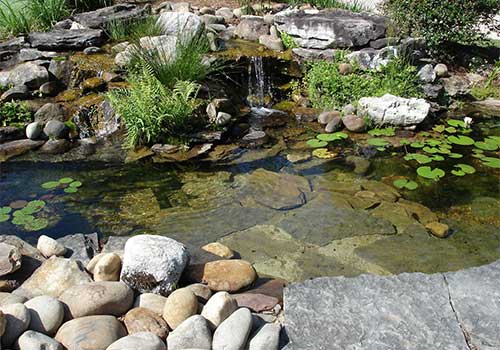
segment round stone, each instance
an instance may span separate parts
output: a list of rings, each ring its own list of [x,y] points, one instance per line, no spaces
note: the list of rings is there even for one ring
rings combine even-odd
[[[133,301],[133,291],[127,285],[122,282],[101,281],[71,287],[60,296],[60,301],[67,305],[67,309],[69,314],[72,318],[76,318],[93,315],[109,315],[120,316],[124,314],[131,308]]]
[[[202,249],[213,254],[221,257],[226,259],[230,259],[234,257],[234,252],[228,247],[218,242],[214,242],[206,245],[202,247]]]
[[[365,130],[366,128],[366,124],[363,118],[360,117],[355,115],[347,115],[342,118],[342,121],[344,125],[349,131],[356,132],[361,132]]]
[[[210,299],[212,295],[212,291],[205,285],[200,283],[196,283],[188,286],[186,288],[192,291],[198,299],[199,302],[205,303]]]
[[[144,308],[134,308],[127,313],[124,318],[124,323],[126,327],[129,334],[144,332],[149,332],[154,334],[162,339],[166,339],[168,332],[168,328],[167,324],[163,318],[154,312],[148,309]]]
[[[449,233],[449,229],[448,225],[442,223],[436,222],[430,222],[425,225],[426,228],[435,236],[439,238],[445,238],[447,237]]]
[[[63,139],[67,137],[69,133],[69,130],[63,122],[56,120],[49,120],[42,131],[51,139]]]
[[[199,315],[194,315],[189,318],[179,325],[174,331],[170,333],[167,339],[167,346],[169,350],[183,350],[187,349],[208,350],[212,350],[212,334],[207,321],[205,318]]]
[[[139,295],[136,299],[134,303],[134,308],[139,307],[148,309],[154,312],[159,315],[163,315],[163,311],[167,298],[163,296],[157,294],[151,293],[146,293]]]
[[[262,328],[261,327],[248,343],[248,350],[277,350],[279,346],[279,340],[281,328],[279,324],[265,324]]]
[[[47,258],[51,257],[52,256],[64,256],[66,252],[66,248],[61,244],[52,238],[51,238],[47,236],[43,235],[39,237],[37,245],[37,249]]]
[[[237,350],[244,349],[249,335],[252,328],[252,314],[247,308],[240,308],[219,325],[215,331],[213,338],[212,350]]]
[[[329,123],[336,118],[340,118],[341,114],[337,111],[324,111],[326,112],[322,112],[318,117],[318,123],[325,125]]]
[[[17,344],[19,350],[32,350],[36,349],[51,350],[63,350],[63,346],[57,341],[44,334],[30,330],[23,333],[18,339]]]
[[[8,348],[13,345],[20,335],[26,330],[27,330],[30,322],[30,314],[27,308],[23,304],[17,303],[19,304],[12,304],[1,307],[1,311],[4,313],[6,322],[5,332],[1,338],[1,343],[3,347]]]
[[[21,267],[21,263],[22,257],[20,252],[18,248],[8,244],[4,243],[0,243],[0,276],[2,276],[13,272],[17,270]]]
[[[256,280],[257,275],[253,267],[249,262],[242,260],[220,260],[207,263],[203,266],[203,270],[198,272],[201,276],[200,283],[206,283],[211,290],[216,291],[222,291],[235,292],[252,284]]]
[[[1,310],[0,313],[0,337],[4,334],[6,327],[6,318],[3,312]]]
[[[196,314],[198,310],[198,301],[196,295],[192,291],[187,288],[183,288],[175,291],[167,298],[164,308],[163,313],[163,317],[167,322],[171,329],[175,330],[178,325],[191,316]]]
[[[56,334],[55,339],[61,343],[68,349],[102,350],[105,349],[117,340],[128,335],[122,324],[113,316],[105,315],[99,316],[90,316],[78,318],[67,322],[63,324]]]
[[[201,315],[209,322],[210,326],[214,329],[217,327],[238,308],[237,302],[229,293],[225,292],[219,292],[212,296],[203,308]]]
[[[29,310],[31,319],[29,329],[43,334],[52,335],[57,331],[63,320],[64,316],[64,308],[62,303],[58,300],[49,296],[38,296],[28,301],[24,304]]]
[[[41,133],[43,129],[43,125],[39,122],[31,122],[33,123],[28,124],[26,128],[26,137],[32,140],[37,140],[41,134]]]
[[[160,338],[154,334],[147,332],[142,332],[126,336],[116,341],[105,350],[136,350],[138,349],[143,350],[166,350],[166,346]]]
[[[96,262],[92,272],[95,281],[118,281],[120,277],[121,265],[121,259],[119,255],[115,253],[108,253],[101,255],[97,262]]]
[[[0,307],[6,305],[20,303],[22,304],[28,299],[24,297],[19,295],[18,295],[5,292],[0,292]]]

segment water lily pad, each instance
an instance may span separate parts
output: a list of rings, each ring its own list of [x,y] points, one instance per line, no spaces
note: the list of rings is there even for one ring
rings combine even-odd
[[[317,139],[328,142],[331,141],[335,141],[348,138],[348,135],[342,132],[335,132],[337,133],[325,134],[321,134],[317,135]]]
[[[400,145],[410,145],[411,142],[409,140],[405,139],[400,139]]]
[[[454,144],[461,145],[469,146],[474,144],[475,143],[473,139],[469,137],[461,135],[457,135],[459,136],[450,136],[448,137],[448,141]]]
[[[422,154],[415,154],[413,158],[415,160],[420,164],[426,164],[431,162],[432,160],[431,158],[426,155]]]
[[[12,223],[15,225],[24,225],[33,221],[34,220],[35,220],[34,216],[30,215],[22,214],[24,215],[15,215],[16,211],[14,214],[14,218],[12,219]]]
[[[446,159],[443,156],[439,155],[434,155],[432,158],[433,161],[443,161]]]
[[[32,211],[33,212],[37,212],[44,208],[46,204],[43,200],[34,200],[29,202],[28,202],[27,206],[23,209],[28,209]]]
[[[462,158],[463,156],[462,154],[456,153],[450,153],[449,152],[448,157],[456,159]]]
[[[37,218],[23,225],[23,228],[27,231],[38,231],[43,229],[47,227],[49,223],[47,219],[43,218]]]
[[[500,146],[500,136],[488,136],[485,140],[485,142],[490,142],[494,143],[498,146]]]
[[[64,189],[64,192],[70,194],[70,193],[74,193],[78,192],[78,188],[74,187],[68,187]]]
[[[454,127],[450,127],[452,126],[445,128],[445,131],[448,133],[453,134],[457,132],[457,129]]]
[[[500,160],[499,158],[487,157],[482,157],[483,165],[487,166],[488,167],[499,169],[500,167]]]
[[[78,188],[82,186],[83,185],[82,182],[79,181],[75,181],[71,183],[70,184],[69,186],[71,187]]]
[[[386,128],[380,129],[378,128],[368,131],[368,134],[374,136],[395,136],[395,128],[389,127],[390,128]]]
[[[498,149],[498,145],[494,142],[493,141],[489,141],[486,138],[484,142],[475,142],[474,146],[482,150],[489,151],[495,151]]]
[[[322,148],[327,146],[328,144],[328,142],[319,140],[317,139],[311,139],[306,142],[309,147],[314,148]]]
[[[462,172],[466,174],[472,174],[476,172],[475,168],[467,164],[458,164],[453,167],[460,169],[459,170]]]
[[[314,156],[321,159],[331,159],[337,156],[337,154],[328,150],[329,149],[323,148],[318,148],[313,151],[312,154]]]
[[[414,142],[410,144],[410,147],[415,148],[421,148],[425,147],[425,143],[423,142]]]
[[[445,176],[445,172],[441,169],[440,168],[436,168],[432,169],[431,167],[427,166],[422,166],[417,169],[417,174],[422,177],[429,179],[437,180]]]
[[[434,147],[442,144],[442,141],[434,139],[432,139],[427,141],[426,140],[427,145]]]
[[[6,214],[0,214],[0,223],[8,221],[10,219],[10,215]]]
[[[10,213],[12,210],[12,208],[8,206],[3,206],[5,207],[0,207],[0,214],[1,214],[5,215]]]
[[[59,182],[53,181],[48,181],[50,182],[43,183],[41,186],[42,188],[47,189],[53,189],[59,186],[60,184]]]
[[[433,130],[439,133],[441,133],[445,131],[445,126],[443,125],[437,125],[433,127]]]
[[[399,189],[403,189],[414,190],[418,188],[418,184],[416,182],[406,179],[398,179],[393,182],[393,183],[395,187]]]
[[[368,139],[367,142],[368,144],[377,147],[384,147],[390,144],[389,142],[383,139],[379,138],[370,138],[372,139]]]
[[[64,177],[66,178],[61,178],[59,181],[60,184],[68,184],[74,181],[73,179],[69,177]]]
[[[426,147],[423,148],[423,151],[430,154],[434,154],[439,152],[439,149],[438,148],[426,146]]]
[[[447,121],[448,125],[453,126],[451,127],[456,127],[465,128],[466,126],[465,122],[462,120],[458,120],[452,119]]]

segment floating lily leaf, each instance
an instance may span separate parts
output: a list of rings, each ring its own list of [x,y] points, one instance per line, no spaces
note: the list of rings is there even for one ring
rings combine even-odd
[[[439,133],[441,133],[445,131],[445,126],[443,125],[437,125],[433,127],[433,130]]]
[[[10,219],[10,215],[6,214],[1,214],[0,212],[0,223],[8,221]]]
[[[456,153],[450,153],[449,152],[448,157],[458,159],[463,157],[463,155]]]
[[[61,178],[59,181],[60,184],[68,184],[74,181],[73,179],[69,177],[64,177],[66,178]]]
[[[479,149],[476,148],[472,149],[473,154],[474,153],[478,153],[483,154],[484,152],[484,150]]]
[[[483,157],[481,160],[483,161],[483,165],[487,166],[488,167],[499,169],[500,167],[500,160],[499,158],[487,157]]]
[[[445,131],[448,133],[453,134],[457,132],[457,129],[454,127],[449,127],[445,128]]]
[[[433,161],[443,161],[446,159],[443,156],[439,155],[434,155],[432,158]]]
[[[427,145],[434,147],[442,144],[442,141],[436,140],[437,139],[434,139],[426,141]]]
[[[47,189],[53,189],[59,186],[60,184],[59,182],[53,181],[48,181],[50,182],[43,183],[41,186],[42,188]]]
[[[472,157],[480,159],[486,158],[486,155],[485,155],[481,153],[476,153],[472,154]]]
[[[306,142],[309,147],[314,148],[322,148],[327,146],[328,144],[328,142],[319,140],[317,139],[311,139]]]
[[[405,139],[400,139],[400,145],[409,145],[411,142],[409,140]]]
[[[434,147],[429,147],[427,146],[423,148],[423,151],[427,153],[434,154],[439,152],[439,149],[438,149]]]
[[[337,156],[337,154],[328,150],[329,149],[323,148],[319,148],[314,150],[313,149],[312,155],[318,158],[323,159],[331,159]]]
[[[43,218],[37,218],[23,225],[23,228],[27,231],[38,231],[43,229],[47,227],[49,223],[47,219]]]
[[[462,120],[458,120],[452,119],[447,121],[448,125],[453,126],[451,127],[456,127],[465,128],[466,126],[465,122]]]
[[[380,152],[384,152],[386,150],[385,147],[376,147],[376,150]]]
[[[78,188],[74,187],[68,187],[64,189],[64,192],[70,194],[70,193],[74,193],[78,192]]]
[[[431,162],[432,160],[431,158],[426,155],[422,154],[415,154],[415,155],[413,159],[417,161],[420,164],[426,164]]]
[[[421,131],[420,136],[424,137],[428,137],[432,135],[428,132],[422,132]]]
[[[489,142],[494,143],[498,146],[500,146],[500,136],[488,136],[485,140],[485,142]]]
[[[394,186],[399,189],[403,189],[414,190],[417,188],[418,188],[418,184],[416,182],[406,179],[398,179],[393,182]]]
[[[449,136],[448,138],[449,142],[453,143],[453,144],[469,146],[474,144],[475,143],[473,139],[469,137],[461,135],[457,136]]]
[[[461,177],[466,175],[466,173],[460,170],[451,170],[451,174],[453,174],[453,175]]]
[[[46,203],[44,201],[40,200],[33,200],[32,202],[31,200],[23,210],[27,209],[33,213],[36,212],[40,211],[41,209],[45,207]]]
[[[453,167],[460,169],[459,170],[462,172],[466,174],[472,174],[476,172],[475,168],[467,164],[458,164]]]
[[[442,147],[439,147],[438,149],[438,153],[444,154],[446,155],[451,153],[450,149]]]
[[[409,145],[413,148],[421,148],[425,147],[425,143],[421,142],[414,142]]]
[[[388,127],[390,128],[378,129],[378,128],[368,131],[368,134],[374,136],[395,136],[395,128]]]
[[[0,207],[0,214],[5,214],[3,215],[9,214],[12,210],[12,208],[8,206],[3,206],[5,207]]]
[[[489,151],[496,151],[498,147],[498,146],[495,142],[491,141],[489,141],[486,138],[484,142],[475,142],[474,146],[482,150]]]
[[[33,221],[34,220],[35,220],[34,216],[30,215],[22,214],[24,215],[14,215],[12,222],[15,225],[24,225]]]
[[[422,166],[417,169],[417,174],[422,177],[429,179],[437,180],[445,176],[445,172],[442,169],[438,168],[432,169],[431,167],[427,166]]]
[[[370,138],[372,139],[368,139],[367,142],[368,144],[377,147],[384,147],[390,144],[389,142],[383,139],[379,138]]]
[[[75,181],[69,184],[71,185],[68,186],[78,188],[82,186],[83,185],[82,182],[78,181]]]
[[[328,142],[331,141],[335,141],[348,138],[348,135],[342,132],[335,132],[337,133],[325,134],[321,134],[317,135],[317,139]]]

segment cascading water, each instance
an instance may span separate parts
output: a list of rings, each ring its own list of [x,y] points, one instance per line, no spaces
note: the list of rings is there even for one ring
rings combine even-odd
[[[263,57],[259,56],[251,57],[250,62],[248,69],[248,95],[247,100],[252,107],[260,107],[269,105],[272,101],[271,79],[269,75],[270,74],[266,74],[265,67],[265,63]]]

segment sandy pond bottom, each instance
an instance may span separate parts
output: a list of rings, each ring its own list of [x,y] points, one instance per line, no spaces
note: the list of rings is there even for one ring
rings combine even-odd
[[[243,152],[236,159],[217,166],[208,163],[180,166],[147,162],[124,165],[85,162],[41,163],[19,161],[2,164],[0,170],[0,207],[8,206],[17,201],[43,200],[46,205],[31,215],[48,226],[34,232],[33,226],[14,224],[14,209],[0,222],[0,234],[14,234],[33,242],[43,233],[57,238],[68,234],[98,232],[103,236],[151,233],[164,235],[200,246],[213,241],[220,241],[238,252],[244,258],[254,263],[259,274],[298,281],[313,277],[343,275],[352,276],[367,272],[381,274],[417,271],[426,272],[449,271],[486,264],[500,258],[500,202],[498,192],[498,173],[479,171],[469,176],[445,178],[438,183],[428,181],[413,192],[405,191],[399,194],[386,179],[392,175],[402,175],[411,171],[400,158],[382,157],[373,159],[371,179],[354,174],[350,168],[337,161],[311,160],[298,164],[293,164],[266,149]],[[451,237],[439,239],[428,234],[422,225],[437,219],[449,225],[452,231]],[[61,186],[54,189],[43,188],[42,184],[68,177],[83,184],[75,193],[67,193]]]

